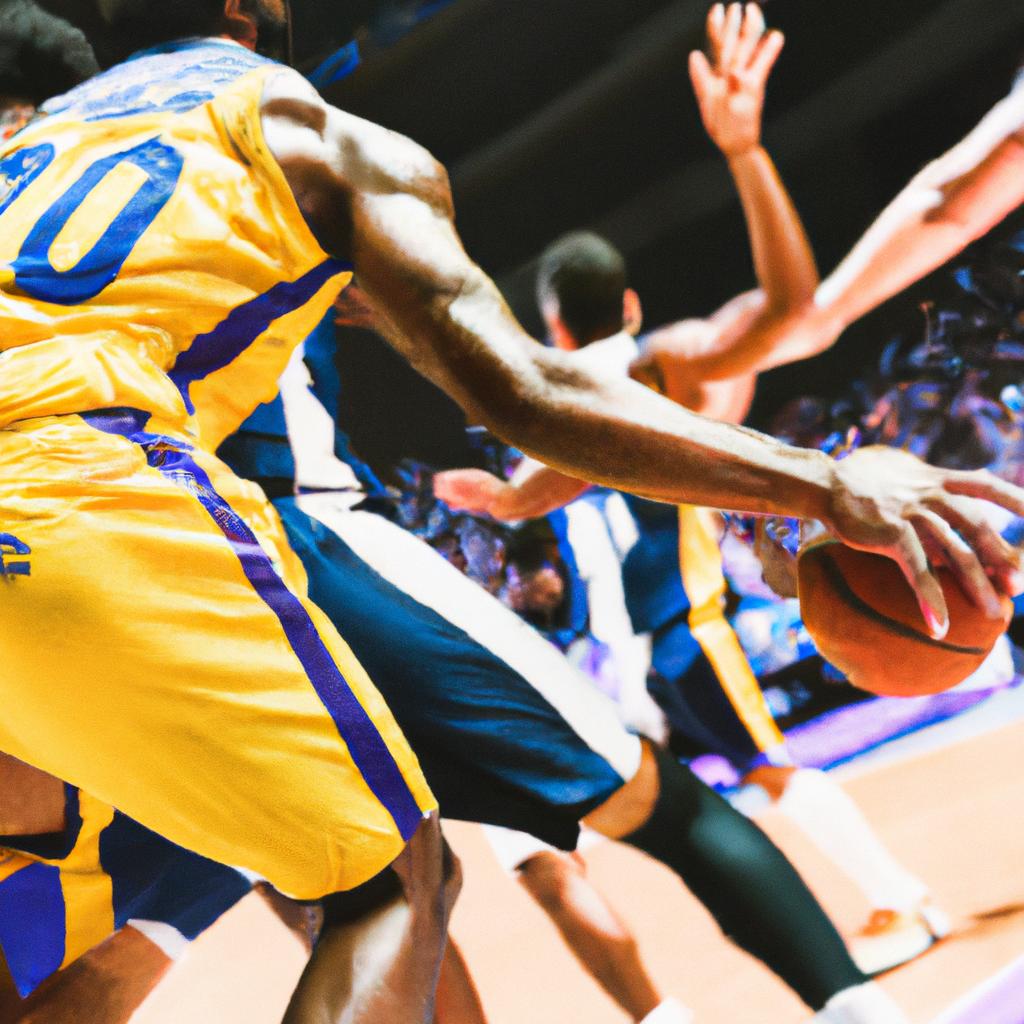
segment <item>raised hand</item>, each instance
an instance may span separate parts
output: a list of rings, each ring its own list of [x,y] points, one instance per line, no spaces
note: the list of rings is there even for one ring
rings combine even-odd
[[[783,34],[777,30],[767,31],[761,8],[756,4],[733,3],[727,8],[722,4],[716,4],[709,13],[707,24],[710,58],[700,51],[691,52],[689,66],[691,78],[706,131],[726,157],[736,156],[760,144],[762,116],[766,82],[784,44]]]
[[[837,464],[828,525],[839,538],[852,547],[889,556],[897,562],[915,592],[931,633],[938,638],[946,634],[948,618],[943,592],[932,570],[934,563],[948,564],[973,602],[995,619],[1003,615],[999,595],[1012,596],[1022,590],[1020,552],[1002,539],[991,524],[985,500],[1024,516],[1024,491],[985,471],[960,472],[937,469],[898,449],[875,446],[859,450]]]

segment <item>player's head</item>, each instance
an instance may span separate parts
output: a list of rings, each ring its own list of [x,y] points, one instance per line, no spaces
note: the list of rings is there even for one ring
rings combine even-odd
[[[537,300],[552,340],[557,347],[569,350],[580,348],[626,329],[634,333],[639,330],[641,314],[638,295],[628,285],[625,258],[610,242],[591,232],[578,231],[565,235],[550,245],[541,256],[537,281]]]
[[[42,6],[82,28],[106,64],[122,59],[134,51],[178,39],[200,36],[227,36],[259,52],[280,60],[288,59],[290,28],[290,9],[288,0],[41,0]]]

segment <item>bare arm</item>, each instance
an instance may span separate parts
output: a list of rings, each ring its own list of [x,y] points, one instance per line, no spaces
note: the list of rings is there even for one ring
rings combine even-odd
[[[712,8],[707,22],[711,61],[700,51],[690,55],[690,74],[706,130],[726,158],[743,206],[759,288],[731,300],[708,319],[706,330],[696,331],[692,320],[670,325],[652,333],[636,368],[637,379],[661,380],[664,393],[698,411],[702,411],[700,387],[704,382],[747,378],[736,383],[749,395],[752,374],[802,356],[783,329],[809,304],[819,283],[813,253],[797,211],[769,155],[761,145],[762,112],[767,79],[784,43],[778,31],[765,32],[764,18],[758,5],[724,7],[720,4]],[[788,340],[783,352],[776,347]]]
[[[743,13],[739,4],[731,5],[727,13],[720,3],[711,9],[707,24],[713,63],[699,50],[690,55],[690,73],[705,129],[726,158],[744,210],[757,279],[768,310],[791,310],[809,299],[819,282],[813,253],[801,221],[769,155],[761,145],[763,110],[767,80],[784,45],[784,37],[776,30],[767,32],[760,6],[749,3]]]
[[[516,521],[544,516],[568,504],[587,490],[591,484],[572,477],[532,459],[527,459],[508,482],[479,469],[458,469],[437,474],[434,479],[434,494],[453,508],[477,514],[486,514],[503,521]]]
[[[854,456],[837,466],[821,453],[791,448],[755,432],[700,418],[632,381],[600,375],[531,339],[514,319],[492,281],[466,256],[456,232],[445,172],[418,145],[325,105],[297,76],[282,75],[269,82],[262,109],[265,135],[295,194],[327,250],[352,259],[364,290],[398,328],[390,341],[417,368],[459,402],[471,418],[529,454],[567,474],[661,500],[821,519],[849,543],[897,558],[939,628],[945,612],[941,591],[930,571],[915,525],[929,506],[942,524],[954,489],[995,498],[1024,513],[1024,493],[985,475],[949,473],[916,463],[893,470],[891,460],[873,460],[873,469]],[[1010,573],[1013,551],[996,548],[984,525],[967,514],[968,532],[995,572]],[[960,562],[965,584],[980,603],[995,604],[995,595],[976,556],[968,548]],[[962,547],[950,526],[941,543]]]
[[[1024,202],[1024,78],[1008,96],[995,106],[965,139],[921,171],[876,220],[835,272],[820,286],[813,315],[824,338],[832,339],[851,323],[953,257]]]

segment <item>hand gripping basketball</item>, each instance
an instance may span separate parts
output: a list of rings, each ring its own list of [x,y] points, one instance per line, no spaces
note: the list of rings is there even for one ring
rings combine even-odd
[[[1001,619],[1006,611],[1000,596],[1011,596],[1022,589],[1020,552],[1003,540],[989,522],[984,502],[990,502],[1024,516],[1024,491],[984,471],[951,471],[935,468],[900,450],[878,446],[861,449],[836,464],[827,523],[836,537],[851,548],[883,555],[895,560],[914,592],[931,636],[941,640],[949,629],[949,613],[935,569],[946,565],[969,599],[991,619]]]

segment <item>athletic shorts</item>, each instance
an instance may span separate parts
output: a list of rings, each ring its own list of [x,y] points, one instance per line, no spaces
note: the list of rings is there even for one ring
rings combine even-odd
[[[579,820],[623,785],[639,768],[641,743],[620,724],[615,706],[538,633],[424,543],[379,514],[350,510],[350,495],[316,494],[276,501],[292,547],[305,564],[312,599],[332,618],[374,679],[418,755],[445,817],[495,824],[526,831],[566,850],[575,848]]]
[[[47,977],[67,966],[128,924],[139,930],[173,959],[193,940],[250,891],[251,883],[242,873],[180,848],[72,787],[66,786],[66,828],[60,833],[28,839],[1,839],[0,860],[0,948],[21,997],[28,997]]]
[[[282,539],[279,520],[257,486],[240,481],[222,463],[178,438],[145,431],[145,413],[113,409],[105,413],[26,420],[0,431],[0,749],[83,790],[180,846],[263,877],[291,897],[314,898],[362,883],[389,865],[435,802],[404,737],[366,673],[325,616],[305,598],[304,573]]]
[[[691,758],[710,753],[725,757],[742,775],[760,765],[789,763],[784,741],[773,726],[771,712],[761,692],[730,692],[724,687],[715,669],[694,638],[685,619],[661,629],[654,639],[654,663],[657,673],[650,685],[651,693],[669,720],[672,749],[681,756]]]

